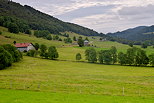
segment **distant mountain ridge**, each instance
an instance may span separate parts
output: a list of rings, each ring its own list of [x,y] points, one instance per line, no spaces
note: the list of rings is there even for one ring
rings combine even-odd
[[[50,31],[50,32],[55,34],[61,32],[69,31],[77,33],[82,35],[91,36],[98,36],[99,34],[99,33],[91,29],[84,27],[71,23],[64,22],[54,17],[47,14],[41,12],[31,7],[26,5],[24,6],[20,5],[19,3],[13,2],[9,0],[0,0],[0,16],[8,16],[17,18],[22,20],[27,23],[28,23],[31,28],[31,29],[38,30],[46,30]]]
[[[118,37],[123,38],[128,40],[137,41],[141,41],[141,42],[149,40],[150,41],[154,41],[154,25],[150,26],[141,26],[134,28],[125,30],[120,32],[112,33],[108,33],[107,35],[115,37]]]

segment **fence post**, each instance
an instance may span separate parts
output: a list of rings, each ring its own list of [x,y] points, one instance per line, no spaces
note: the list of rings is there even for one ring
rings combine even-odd
[[[10,88],[11,90],[13,86],[12,85],[12,81],[10,81]]]
[[[139,90],[139,96],[141,96],[140,89]]]
[[[24,90],[26,90],[26,86],[24,82]]]
[[[123,86],[123,97],[125,94],[125,88]]]
[[[38,90],[40,90],[40,88],[41,84],[39,82],[38,84],[38,88],[37,86]]]

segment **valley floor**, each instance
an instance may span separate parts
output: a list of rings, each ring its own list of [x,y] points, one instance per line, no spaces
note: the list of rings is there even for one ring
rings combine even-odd
[[[154,103],[154,69],[151,67],[138,67],[128,66],[110,65],[92,64],[84,62],[67,61],[55,60],[55,61],[37,58],[33,58],[24,56],[24,59],[18,63],[14,63],[12,67],[0,71],[0,88],[4,88],[0,90],[0,99],[0,103],[34,103],[34,101],[40,101],[40,103],[50,103],[51,100],[55,103],[70,103],[68,102],[75,103],[81,102],[84,103],[103,103],[101,102],[110,103]]]
[[[87,94],[89,95],[77,94],[73,94],[61,93],[57,93],[39,92],[30,91],[14,90],[8,90],[0,89],[0,103],[153,103],[154,101],[154,99],[152,98],[134,97],[116,96],[111,96],[95,95]]]

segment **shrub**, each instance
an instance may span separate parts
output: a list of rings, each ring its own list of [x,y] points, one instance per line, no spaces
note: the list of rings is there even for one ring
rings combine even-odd
[[[81,60],[82,58],[80,53],[77,53],[76,56],[76,60]]]
[[[0,45],[0,70],[6,68],[4,67],[8,67],[12,65],[13,59],[11,54],[2,47]]]
[[[13,62],[17,62],[21,60],[22,59],[22,55],[20,51],[16,50],[18,49],[12,45],[8,44],[3,45],[1,46],[6,50],[12,55],[13,61]]]
[[[34,57],[35,56],[35,52],[37,51],[33,50],[29,50],[26,55],[29,56]]]

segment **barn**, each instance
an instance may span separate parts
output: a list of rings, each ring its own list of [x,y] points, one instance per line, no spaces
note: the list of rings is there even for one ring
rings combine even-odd
[[[19,51],[23,52],[23,51],[36,50],[33,44],[31,43],[16,43],[15,46]]]

